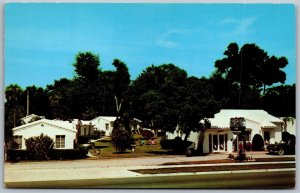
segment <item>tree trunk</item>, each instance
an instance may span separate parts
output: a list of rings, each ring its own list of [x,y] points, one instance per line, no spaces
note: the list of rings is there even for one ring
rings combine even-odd
[[[190,128],[186,133],[184,140],[186,142],[191,132]]]

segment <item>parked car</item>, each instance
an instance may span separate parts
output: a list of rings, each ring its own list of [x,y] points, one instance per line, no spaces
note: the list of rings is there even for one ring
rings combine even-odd
[[[269,154],[277,154],[281,155],[288,154],[295,154],[295,140],[289,140],[283,141],[284,140],[280,141],[280,143],[275,144],[271,144],[267,146],[267,151],[268,149]]]

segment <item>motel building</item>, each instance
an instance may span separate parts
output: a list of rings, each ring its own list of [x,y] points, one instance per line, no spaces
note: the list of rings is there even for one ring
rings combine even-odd
[[[233,152],[233,143],[238,135],[233,134],[230,128],[230,119],[239,117],[240,118],[244,118],[245,122],[245,133],[244,137],[246,141],[252,142],[253,137],[257,134],[261,135],[265,142],[269,144],[273,144],[281,141],[282,137],[282,132],[284,125],[284,121],[267,113],[266,111],[262,110],[226,109],[222,109],[219,113],[215,114],[214,118],[209,119],[211,126],[210,128],[200,132],[191,132],[189,138],[188,136],[188,141],[191,141],[195,143],[196,148],[203,148],[203,153],[223,152],[228,153]],[[176,130],[172,133],[167,131],[167,139],[173,139],[176,137],[181,137],[182,140],[186,135],[178,130]],[[204,145],[199,145],[201,143]]]

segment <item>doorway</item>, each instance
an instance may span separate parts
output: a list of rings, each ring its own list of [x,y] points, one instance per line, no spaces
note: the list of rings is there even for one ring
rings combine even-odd
[[[227,134],[213,134],[212,137],[212,148],[213,152],[222,152],[227,150]]]

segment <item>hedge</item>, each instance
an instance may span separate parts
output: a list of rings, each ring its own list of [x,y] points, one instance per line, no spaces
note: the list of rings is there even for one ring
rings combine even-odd
[[[88,151],[86,149],[82,148],[78,149],[52,149],[50,152],[50,158],[56,160],[74,159],[78,159],[85,158]]]
[[[57,160],[74,159],[78,159],[85,158],[88,152],[87,150],[83,148],[78,148],[80,149],[54,149],[50,150],[49,156],[51,160]],[[11,161],[26,160],[35,160],[33,155],[27,150],[18,150],[8,149],[7,152],[7,160]]]
[[[34,157],[28,150],[22,150],[8,149],[7,152],[7,160],[13,161],[24,160],[33,160],[33,156]]]
[[[171,140],[169,139],[161,140],[160,143],[162,149],[170,149],[177,153],[185,153],[187,149],[193,142],[189,141],[185,141],[178,137],[174,138],[176,139]]]

